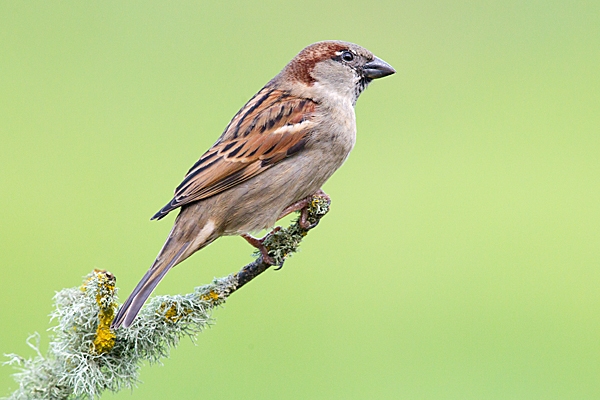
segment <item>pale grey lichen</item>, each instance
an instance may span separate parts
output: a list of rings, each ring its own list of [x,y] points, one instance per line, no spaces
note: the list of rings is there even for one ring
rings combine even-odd
[[[44,356],[40,350],[40,337],[37,333],[27,338],[27,343],[37,353],[31,359],[8,353],[9,360],[5,364],[14,366],[19,371],[13,375],[20,387],[6,399],[17,400],[48,399],[53,400],[98,398],[105,390],[116,392],[124,388],[133,388],[138,382],[139,371],[143,362],[158,363],[186,336],[194,340],[199,332],[212,324],[211,311],[217,306],[223,304],[230,295],[270,267],[257,253],[257,259],[232,275],[214,280],[211,284],[195,288],[193,293],[182,295],[152,297],[142,309],[130,327],[111,330],[110,326],[117,308],[115,278],[107,271],[95,270],[85,278],[82,286],[58,291],[54,298],[55,308],[50,317],[57,324],[50,329],[52,333],[48,353]],[[270,233],[264,243],[279,266],[297,249],[300,242],[311,228],[303,229],[296,220],[290,227]],[[330,200],[325,194],[319,194],[314,196],[308,207],[307,221],[314,227],[329,210]]]
[[[276,265],[282,265],[287,258],[297,251],[302,240],[307,233],[309,229],[302,228],[299,222],[300,216],[288,227],[273,231],[266,236],[263,243],[268,250],[268,254],[272,258]],[[316,225],[323,216],[329,211],[330,201],[329,197],[314,196],[308,207],[308,213],[307,222],[312,225]],[[261,254],[257,250],[254,254],[257,256]]]
[[[211,324],[210,310],[223,303],[237,285],[234,275],[214,280],[212,284],[196,288],[192,294],[154,297],[142,310],[130,328],[113,331],[100,328],[110,326],[116,306],[114,278],[109,272],[96,270],[87,276],[82,286],[63,290],[54,296],[55,310],[51,315],[57,324],[51,329],[53,333],[47,356],[43,355],[39,349],[39,333],[29,337],[28,343],[38,355],[28,359],[14,354],[8,354],[9,360],[6,364],[12,365],[20,370],[14,376],[20,387],[8,399],[20,400],[39,399],[91,399],[100,396],[104,390],[116,392],[124,388],[133,388],[138,382],[139,369],[143,361],[154,363],[169,355],[170,349],[176,346],[182,337],[187,336],[193,339],[198,333]]]

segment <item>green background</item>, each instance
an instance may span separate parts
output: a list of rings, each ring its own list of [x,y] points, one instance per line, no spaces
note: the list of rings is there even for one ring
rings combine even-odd
[[[304,46],[322,39],[342,39],[364,45],[396,68],[398,74],[375,82],[357,103],[358,143],[346,165],[323,187],[333,198],[333,209],[280,272],[269,271],[239,292],[216,314],[217,324],[199,337],[197,346],[186,340],[162,366],[143,367],[141,387],[104,399],[197,398],[317,399],[599,399],[600,395],[600,7],[599,1],[443,1],[331,2],[321,1],[240,3],[218,2],[0,2],[0,292],[0,353],[33,354],[24,341],[35,330],[45,335],[54,291],[78,285],[93,267],[113,271],[124,299],[150,265],[170,229],[174,215],[156,223],[148,218],[167,202],[186,171],[215,140],[236,111]],[[222,238],[171,272],[156,292],[183,293],[218,276],[226,275],[249,261],[252,250],[241,238]],[[16,388],[10,367],[0,368],[0,396]]]

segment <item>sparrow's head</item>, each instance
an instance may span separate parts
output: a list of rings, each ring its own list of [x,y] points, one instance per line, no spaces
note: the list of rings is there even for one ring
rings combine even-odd
[[[309,87],[313,87],[318,92],[324,91],[342,96],[351,99],[353,105],[360,94],[372,80],[390,75],[395,73],[395,69],[382,60],[376,57],[368,50],[355,44],[339,41],[324,41],[312,44],[301,51],[284,69],[280,75],[287,80],[295,81]]]

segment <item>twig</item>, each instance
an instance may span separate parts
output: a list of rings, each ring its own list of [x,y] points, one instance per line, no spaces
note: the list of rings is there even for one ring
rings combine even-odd
[[[194,341],[200,331],[213,323],[211,316],[212,309],[224,303],[229,296],[270,267],[257,252],[257,259],[234,274],[214,280],[211,284],[195,288],[194,292],[186,295],[158,296],[151,298],[130,327],[111,331],[110,326],[117,308],[115,278],[110,272],[96,270],[87,276],[82,286],[62,290],[54,296],[55,308],[50,318],[58,323],[52,328],[53,334],[47,355],[43,356],[39,349],[39,333],[29,337],[27,343],[38,353],[35,357],[27,359],[14,354],[8,354],[9,360],[5,364],[12,365],[20,371],[13,375],[20,387],[7,399],[91,399],[99,397],[104,390],[116,392],[124,388],[133,388],[138,382],[139,370],[143,361],[155,363],[168,356],[171,348],[176,347],[182,337],[188,336]],[[296,220],[289,227],[269,233],[264,243],[269,251],[269,256],[280,265],[297,250],[302,238],[309,232]],[[329,210],[330,200],[326,196],[316,195],[309,206],[308,220],[313,228]]]

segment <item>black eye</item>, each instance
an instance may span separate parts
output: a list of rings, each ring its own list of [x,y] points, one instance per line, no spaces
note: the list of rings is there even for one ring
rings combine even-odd
[[[349,62],[353,61],[354,57],[353,53],[352,53],[349,51],[344,51],[341,55],[342,60],[346,62]]]

